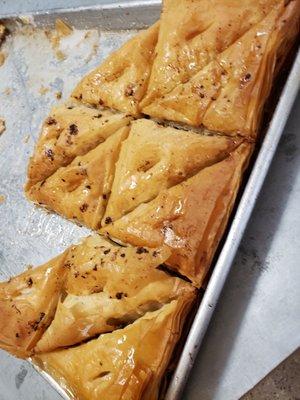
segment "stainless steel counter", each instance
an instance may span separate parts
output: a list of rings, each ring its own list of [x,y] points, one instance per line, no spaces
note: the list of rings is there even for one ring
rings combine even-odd
[[[300,133],[298,128],[300,120],[300,96],[295,105],[265,185],[237,256],[233,269],[206,337],[184,395],[184,399],[193,400],[236,400],[300,345],[300,293],[299,289],[300,277],[299,260],[300,256]],[[0,352],[1,371],[0,380],[0,400],[56,400],[61,399],[32,369],[27,363],[19,361]],[[16,12],[22,7],[22,11],[42,8],[42,1],[13,1],[6,5],[4,0],[0,0],[0,12]],[[51,7],[66,6],[73,4],[95,4],[95,2],[69,0],[64,2],[55,0],[51,2]]]

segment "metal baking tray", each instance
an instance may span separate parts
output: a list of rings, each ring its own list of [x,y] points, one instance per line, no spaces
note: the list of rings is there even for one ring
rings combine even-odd
[[[40,124],[47,114],[52,104],[57,103],[57,97],[67,98],[71,90],[80,78],[99,63],[113,50],[117,48],[139,29],[147,27],[159,18],[161,5],[159,1],[150,0],[79,8],[66,10],[44,11],[21,17],[17,15],[0,15],[0,19],[11,28],[11,34],[2,48],[8,58],[0,69],[0,87],[0,116],[6,119],[6,130],[0,138],[0,264],[0,280],[6,279],[10,276],[21,272],[29,264],[37,265],[46,261],[83,236],[87,235],[89,231],[57,216],[36,208],[24,198],[23,187],[25,180],[27,163],[38,135]],[[300,51],[296,54],[288,76],[281,91],[277,105],[265,130],[265,135],[258,152],[226,236],[219,251],[210,279],[192,324],[174,373],[169,384],[165,400],[179,400],[228,274],[238,247],[270,165],[283,130],[300,85]],[[76,28],[73,38],[61,44],[67,57],[63,60],[58,60],[45,31],[53,28],[56,18],[61,18]],[[69,395],[47,373],[39,371],[64,399],[69,400]]]

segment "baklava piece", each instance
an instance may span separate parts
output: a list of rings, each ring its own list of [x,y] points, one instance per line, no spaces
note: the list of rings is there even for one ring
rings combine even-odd
[[[63,253],[62,255],[35,269],[29,270],[20,275],[10,279],[9,282],[0,282],[0,348],[1,348],[19,357],[24,358],[31,355],[36,344],[52,321],[60,295],[66,269],[64,261],[67,253]]]
[[[75,220],[93,229],[100,229],[100,223],[104,213],[114,176],[115,168],[115,164],[118,157],[122,141],[126,138],[130,128],[126,126],[110,136],[106,141],[84,155],[76,157],[69,165],[58,169],[53,175],[34,185],[27,192],[27,197],[36,203],[56,212],[61,215],[67,218]]]
[[[170,256],[170,250],[166,247],[151,249],[144,247],[130,247],[124,248],[110,243],[97,235],[88,238],[81,244],[70,249],[65,263],[69,266],[70,271],[66,279],[63,291],[52,323],[35,348],[35,352],[47,352],[59,348],[73,345],[105,332],[110,332],[125,326],[131,323],[149,311],[156,311],[174,299],[184,296],[193,296],[195,292],[191,285],[183,280],[169,275],[156,268]]]
[[[230,0],[203,0],[199,1],[189,0],[164,0],[160,21],[160,27],[158,41],[156,48],[156,54],[151,72],[148,89],[145,99],[141,102],[144,107],[172,91],[175,87],[188,81],[221,53],[237,41],[254,25],[260,22],[279,0],[250,0],[246,1]]]
[[[201,286],[211,263],[213,256],[227,224],[243,175],[244,170],[247,166],[252,150],[252,145],[243,142],[225,158],[221,161],[202,169],[192,177],[168,189],[162,190],[156,198],[149,202],[140,204],[137,208],[115,221],[104,226],[101,231],[115,240],[133,245],[155,247],[164,244],[168,246],[172,252],[171,256],[166,262],[170,267],[188,278],[197,286]]]
[[[185,320],[193,300],[193,295],[189,293],[182,296],[156,311],[147,313],[141,318],[125,328],[117,330],[112,333],[100,335],[97,339],[73,348],[42,354],[36,357],[35,362],[57,380],[75,398],[79,398],[83,400],[97,400],[101,399],[110,400],[158,400],[163,377],[172,356],[174,348],[180,337]]]
[[[103,225],[116,220],[136,208],[139,204],[151,201],[162,191],[184,181],[197,173],[202,169],[222,160],[241,143],[240,139],[233,140],[227,137],[209,136],[200,135],[196,133],[162,126],[152,121],[140,118],[132,123],[130,133],[127,140],[123,144],[116,167],[116,171],[111,193],[103,221]]]
[[[133,115],[139,115],[139,103],[146,92],[155,52],[159,28],[158,22],[146,30],[139,33],[127,42],[118,50],[112,53],[102,64],[83,79],[74,90],[73,97],[80,101],[97,107],[102,105]]]
[[[151,80],[150,82],[148,98],[146,97],[141,106],[144,113],[156,118],[174,121],[194,126],[203,126],[208,130],[233,136],[240,135],[253,139],[257,137],[260,122],[264,105],[271,89],[275,74],[278,70],[299,32],[299,24],[300,8],[298,0],[287,1],[274,1],[256,2],[258,9],[262,4],[261,12],[257,14],[258,20],[253,25],[254,14],[242,14],[247,8],[249,2],[234,2],[237,10],[241,8],[241,17],[240,24],[243,33],[235,37],[232,27],[228,28],[229,20],[227,15],[219,17],[217,24],[225,24],[219,31],[228,30],[228,36],[224,35],[224,42],[228,41],[225,46],[222,40],[216,42],[213,38],[212,53],[213,57],[207,57],[207,62],[200,63],[201,69],[187,75],[174,73],[181,82],[175,86],[173,82],[173,74],[170,86],[164,75],[169,70],[165,65],[165,59],[162,55],[154,64],[153,71],[153,81],[158,80],[151,93]],[[210,45],[209,36],[203,44],[199,42],[196,47],[196,53],[201,57],[211,53],[206,51]],[[167,81],[167,93],[160,96],[154,93],[160,93],[160,87],[164,88],[164,81]],[[211,24],[203,34],[210,31],[214,32],[215,23]],[[177,50],[184,54],[184,47]],[[231,1],[227,13],[231,12]],[[162,62],[164,67],[157,68]],[[200,7],[206,2],[199,2]],[[161,30],[165,27],[162,21]],[[171,3],[175,8],[175,2],[171,1]],[[162,48],[165,50],[166,43]],[[197,59],[194,64],[198,65]]]
[[[76,156],[80,156],[85,154],[103,142],[120,128],[125,126],[129,123],[130,118],[124,114],[112,112],[108,110],[98,110],[72,102],[59,105],[53,108],[49,116],[43,124],[41,133],[36,145],[33,156],[31,157],[28,168],[28,181],[26,185],[26,190],[38,182],[42,182],[54,173],[58,168],[70,164]]]

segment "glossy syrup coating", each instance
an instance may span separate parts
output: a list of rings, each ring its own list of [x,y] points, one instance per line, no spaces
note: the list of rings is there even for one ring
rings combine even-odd
[[[223,160],[204,169],[189,179],[166,190],[162,190],[154,200],[139,206],[134,210],[116,221],[102,228],[101,231],[111,237],[126,243],[141,246],[157,246],[165,244],[171,249],[172,253],[166,263],[172,268],[190,279],[196,286],[200,287],[210,266],[213,255],[226,227],[240,184],[244,171],[247,166],[253,148],[251,144],[243,143]]]
[[[54,173],[58,168],[68,165],[76,156],[80,156],[85,154],[103,142],[120,128],[126,126],[130,120],[128,116],[107,110],[97,110],[72,101],[54,106],[49,115],[44,122],[33,155],[30,159],[28,167],[28,180],[26,186],[26,191],[35,184],[43,181]]]
[[[53,321],[35,348],[35,352],[47,352],[60,347],[70,346],[93,337],[98,334],[113,331],[129,324],[141,317],[147,312],[157,310],[172,300],[190,293],[194,293],[194,289],[186,282],[178,278],[171,276],[156,268],[170,256],[170,250],[166,247],[151,249],[144,247],[134,247],[122,248],[106,241],[98,235],[94,235],[84,240],[81,244],[70,249],[65,262],[69,268],[69,273],[66,278],[62,295],[59,301]]]
[[[64,280],[64,277],[67,271],[65,264],[66,253],[64,253],[38,268],[26,270],[23,274],[12,278],[7,282],[0,282],[0,348],[1,348],[19,357],[24,358],[29,356],[33,353],[33,349],[51,322],[53,318]]]
[[[225,7],[223,16],[218,16],[195,40],[193,51],[185,43],[181,46],[175,42],[171,44],[171,51],[165,53],[167,58],[178,55],[180,62],[171,61],[177,73],[173,76],[166,65],[166,61],[163,56],[157,58],[153,67],[153,84],[149,86],[149,93],[141,105],[142,111],[152,117],[179,122],[194,126],[203,126],[209,130],[233,136],[240,135],[253,139],[257,137],[262,111],[271,89],[274,76],[278,69],[277,60],[280,65],[294,41],[299,31],[300,6],[297,0],[292,1],[285,5],[286,1],[255,1],[239,2],[209,1],[210,4],[219,3],[220,10]],[[188,67],[188,59],[198,58],[194,63],[197,67],[190,71]],[[166,2],[165,7],[166,15],[173,10],[175,2],[170,1],[170,11]],[[163,50],[169,44],[167,39],[162,46]],[[200,7],[203,2],[192,2]],[[166,78],[164,74],[170,74],[170,79]],[[203,44],[201,39],[208,35]],[[157,62],[160,68],[154,68]],[[217,41],[218,34],[223,34]],[[231,3],[236,5],[231,9]],[[181,26],[179,23],[179,36]],[[188,14],[189,18],[194,14]],[[170,35],[171,41],[174,35]]]
[[[111,54],[102,64],[84,78],[74,90],[72,96],[76,99],[84,103],[90,104],[96,107],[103,106],[107,107],[137,116],[140,112],[139,107],[139,103],[144,96],[147,89],[153,61],[155,54],[155,48],[157,41],[159,29],[159,21],[144,31],[140,32],[127,42],[119,49]]]
[[[105,142],[101,143],[95,148],[82,156],[77,156],[69,165],[59,168],[54,174],[42,181],[32,186],[27,192],[27,197],[36,203],[56,212],[65,217],[80,222],[93,229],[98,229],[105,210],[106,205],[114,177],[115,169],[115,164],[118,157],[122,141],[128,136],[129,129],[127,126],[120,129],[115,133],[108,137]]]
[[[36,357],[36,362],[51,375],[76,398],[84,400],[97,400],[101,399],[110,400],[158,400],[162,378],[170,361],[175,346],[180,336],[187,315],[195,297],[192,293],[188,293],[175,300],[156,311],[147,313],[131,325],[108,334],[101,335],[96,339],[74,348],[42,354]]]
[[[227,157],[231,151],[241,143],[241,139],[233,139],[225,137],[207,136],[170,127],[165,127],[150,120],[140,119],[132,122],[128,139],[123,143],[119,158],[116,165],[116,171],[111,192],[102,225],[108,220],[114,221],[133,210],[140,204],[154,199],[162,190],[167,189],[189,178],[203,169]]]

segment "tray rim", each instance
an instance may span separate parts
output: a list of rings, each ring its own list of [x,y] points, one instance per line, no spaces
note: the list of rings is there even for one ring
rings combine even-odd
[[[62,8],[47,9],[43,9],[30,12],[18,13],[14,13],[0,14],[0,20],[5,19],[17,19],[21,17],[37,17],[41,16],[46,17],[55,14],[70,14],[75,12],[92,11],[109,11],[123,9],[134,9],[138,7],[161,7],[162,3],[162,0],[146,0],[120,1],[112,4],[109,0],[105,0],[105,3],[98,4],[89,6],[82,6]]]
[[[213,314],[227,278],[230,272],[233,261],[257,200],[273,159],[285,126],[300,87],[300,47],[297,51],[286,81],[281,91],[279,99],[253,164],[248,179],[232,217],[230,225],[222,247],[215,263],[212,267],[212,273],[205,291],[187,336],[180,356],[166,393],[165,400],[180,400],[183,391]],[[0,14],[0,20],[17,20],[21,17],[39,17],[48,18],[75,13],[94,11],[106,11],[111,12],[122,9],[135,9],[145,7],[161,7],[161,0],[140,0],[111,3],[107,0],[103,3],[91,6],[85,6],[39,10],[31,12],[22,13]],[[33,367],[57,392],[63,399],[68,400],[72,399],[58,382],[47,373],[39,368],[32,360],[27,360]]]
[[[248,179],[235,212],[222,248],[215,264],[212,268],[212,273],[194,319],[168,389],[165,400],[179,400],[189,376],[200,347],[203,340],[218,301],[233,264],[234,259],[257,200],[264,182],[267,175],[290,113],[300,88],[300,48],[297,49],[293,63],[281,92],[279,99],[253,165]]]

